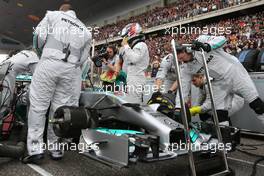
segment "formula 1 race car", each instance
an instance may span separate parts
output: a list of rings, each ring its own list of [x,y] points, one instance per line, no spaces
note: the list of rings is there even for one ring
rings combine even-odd
[[[186,142],[186,133],[182,124],[171,118],[156,110],[159,105],[155,104],[141,106],[137,104],[131,104],[126,102],[121,98],[111,93],[103,92],[88,92],[81,93],[80,103],[80,107],[73,107],[65,106],[58,109],[55,114],[53,122],[55,134],[62,138],[76,138],[80,137],[79,144],[86,147],[82,147],[80,153],[106,164],[117,167],[126,167],[135,162],[152,162],[177,158],[179,156],[188,154],[188,150],[175,147]],[[213,125],[198,123],[192,123],[192,128],[189,134],[191,138],[193,152],[205,155],[205,154],[216,153],[218,141],[215,137],[213,129]],[[239,142],[238,129],[229,127],[223,127],[221,131],[224,137],[226,146],[230,145],[229,151],[235,144]],[[209,167],[207,163],[206,167]]]
[[[180,117],[181,113],[177,114],[167,113],[171,108],[166,109],[166,100],[159,102],[155,101],[150,105],[144,105],[132,104],[125,101],[123,97],[117,96],[112,93],[105,92],[85,91],[81,94],[79,107],[62,106],[56,111],[53,121],[55,134],[62,138],[78,138],[81,147],[79,152],[93,159],[118,168],[127,167],[132,163],[141,162],[152,162],[176,159],[181,156],[188,155],[188,151],[186,135],[189,135],[192,143],[192,151],[200,155],[206,155],[209,159],[217,157],[221,159],[217,152],[219,143],[216,137],[212,124],[196,123],[191,123],[191,132],[187,134]],[[25,148],[25,142],[26,130],[23,128],[21,136],[14,145],[7,145],[1,141],[0,152],[0,156],[18,158],[23,155]],[[26,107],[27,103],[24,86],[22,85],[17,87],[18,90],[15,99],[14,109],[6,116],[2,120],[13,127],[18,121],[18,112],[21,107]],[[224,139],[226,149],[231,150],[239,142],[238,129],[229,127],[223,127],[222,132]],[[203,166],[206,170],[210,169],[208,162]],[[7,119],[6,117],[12,117],[12,122]],[[214,160],[219,166],[219,160]],[[168,108],[173,105],[167,104]],[[10,128],[9,133],[14,129]],[[179,146],[186,146],[182,148]]]

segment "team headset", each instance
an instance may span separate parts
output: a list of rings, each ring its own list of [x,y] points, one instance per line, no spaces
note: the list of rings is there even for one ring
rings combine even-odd
[[[185,47],[186,52],[188,53],[192,53],[193,51],[191,47]]]
[[[180,45],[176,45],[176,50],[178,51],[182,51],[180,52],[185,51],[187,53],[193,53],[193,51],[191,47],[184,46]]]

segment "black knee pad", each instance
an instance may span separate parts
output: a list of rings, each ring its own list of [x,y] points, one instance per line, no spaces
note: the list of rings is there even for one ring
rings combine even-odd
[[[218,120],[220,123],[225,121],[229,121],[228,112],[227,110],[216,110],[218,118]],[[204,121],[205,121],[211,118],[212,119],[213,119],[211,114],[205,113],[203,114],[199,114],[201,120]]]
[[[212,115],[207,113],[201,113],[200,115],[199,113],[200,120],[204,122],[208,120],[208,119],[212,119]]]
[[[249,105],[255,112],[256,113],[260,115],[264,113],[264,103],[258,96],[258,98],[250,103],[249,104]]]
[[[229,121],[228,112],[227,110],[216,110],[218,117],[218,119],[220,123],[225,121]]]

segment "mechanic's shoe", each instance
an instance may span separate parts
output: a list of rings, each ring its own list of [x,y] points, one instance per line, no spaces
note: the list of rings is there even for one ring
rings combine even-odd
[[[64,151],[62,150],[58,150],[54,151],[50,151],[50,153],[49,154],[52,160],[61,160],[62,159],[64,155]]]
[[[44,154],[38,154],[34,155],[30,155],[26,156],[23,158],[22,159],[22,163],[27,164],[41,164],[41,160],[42,162],[44,158]]]

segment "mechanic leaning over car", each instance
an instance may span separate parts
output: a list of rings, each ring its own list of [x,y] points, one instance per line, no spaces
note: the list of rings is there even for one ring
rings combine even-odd
[[[31,74],[33,74],[37,64],[39,62],[39,58],[35,51],[31,50],[23,50],[14,55],[9,55],[8,59],[2,62],[3,63],[10,63],[10,67],[9,67],[7,75],[5,77],[1,86],[2,91],[1,92],[1,101],[0,118],[7,114],[9,111],[11,107],[11,102],[12,102],[15,89],[16,80],[16,76],[23,73],[27,72],[31,72]]]
[[[226,38],[223,36],[217,36],[201,35],[193,42],[192,51],[191,51],[186,47],[179,45],[176,47],[178,60],[182,63],[186,63],[188,65],[181,70],[183,89],[183,94],[186,101],[187,95],[190,90],[192,75],[198,73],[204,73],[202,54],[200,51],[200,47],[204,49],[209,71],[209,74],[212,79],[212,85],[217,113],[218,114],[219,122],[229,121],[228,109],[228,105],[230,105],[230,101],[227,97],[232,93],[236,94],[242,97],[248,102],[250,107],[258,114],[260,115],[264,113],[264,103],[260,98],[255,86],[249,75],[243,66],[238,60],[237,58],[225,52],[222,47],[226,42]],[[200,105],[195,108],[195,113],[201,113],[205,111]],[[179,98],[178,96],[176,99],[176,106],[180,107]],[[212,106],[208,104],[208,106]]]
[[[24,157],[22,161],[25,163],[39,163],[44,157],[43,140],[43,136],[46,120],[45,115],[50,105],[50,111],[49,118],[53,117],[53,115],[56,109],[64,105],[74,106],[78,105],[79,96],[77,96],[77,90],[80,95],[81,83],[79,87],[75,86],[81,81],[81,72],[80,65],[88,59],[92,40],[91,34],[86,27],[77,17],[70,4],[63,4],[58,11],[47,11],[46,15],[38,25],[35,31],[35,37],[37,41],[38,48],[42,51],[41,59],[38,64],[32,79],[29,96],[30,102],[28,117],[28,135],[27,140],[28,156]],[[63,150],[58,147],[58,139],[49,123],[47,138],[48,138],[48,144],[52,144],[52,149],[50,152],[51,159],[61,159],[63,156]]]
[[[127,25],[122,29],[121,36],[123,37],[122,46],[119,51],[120,57],[123,61],[123,69],[127,74],[127,87],[126,85],[128,95],[127,100],[128,102],[133,103],[141,104],[147,102],[147,98],[144,98],[144,88],[146,84],[147,79],[145,73],[146,70],[149,64],[149,54],[148,47],[145,42],[145,36],[143,35],[141,26],[137,23],[131,23]]]
[[[197,74],[192,75],[192,84],[196,87],[198,88],[198,101],[197,103],[201,108],[204,113],[200,113],[199,116],[202,121],[212,120],[211,107],[210,101],[210,97],[208,87],[206,83],[206,79],[204,74],[199,73]],[[231,116],[241,109],[244,105],[244,99],[239,96],[232,93],[225,98],[230,99],[230,103],[228,106],[228,115]],[[196,115],[197,111],[196,110],[197,106],[192,106],[194,107],[190,108],[190,112],[192,116]],[[222,125],[226,125],[229,126],[228,120],[224,122],[220,124]]]

